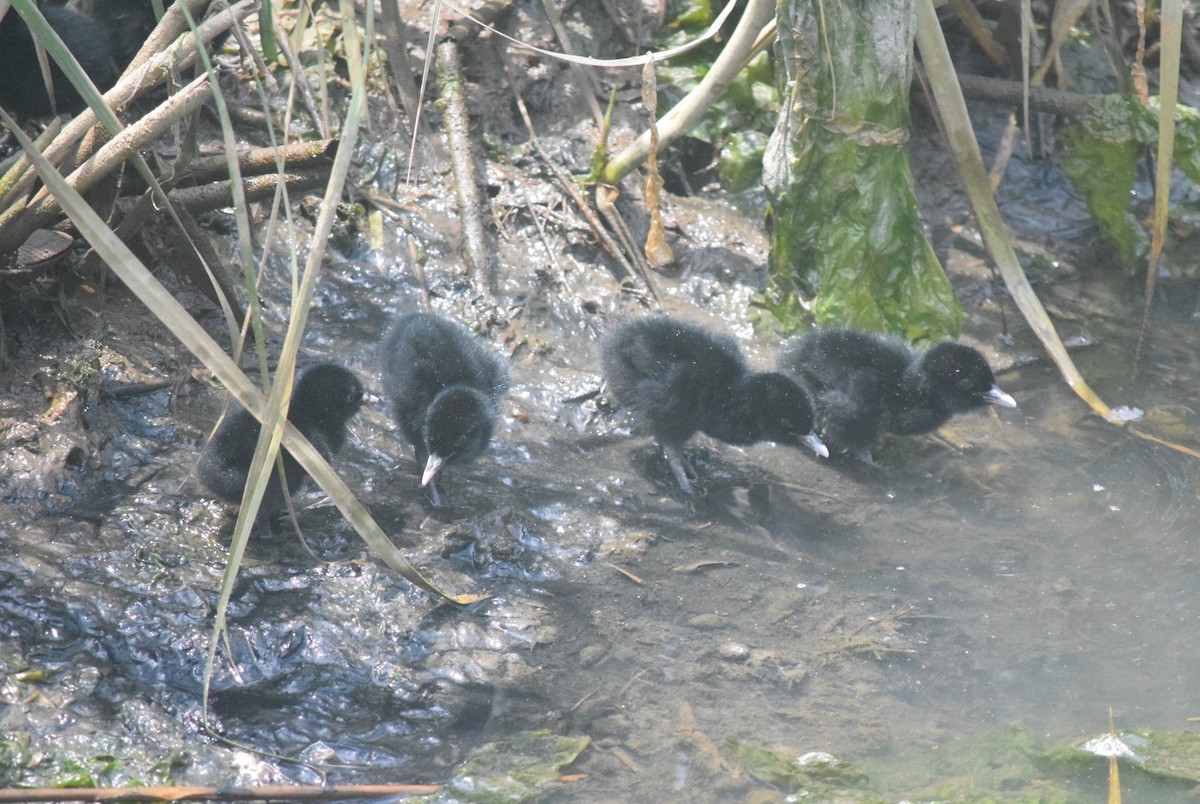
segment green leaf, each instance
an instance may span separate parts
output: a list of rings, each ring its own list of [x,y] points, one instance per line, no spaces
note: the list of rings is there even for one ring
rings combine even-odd
[[[766,135],[756,131],[734,132],[727,140],[721,150],[719,164],[719,174],[722,185],[730,192],[741,192],[755,185],[760,180],[762,171],[762,160],[767,140]]]
[[[689,0],[682,10],[670,24],[671,29],[680,29],[691,32],[699,31],[711,23],[713,16],[711,0]]]

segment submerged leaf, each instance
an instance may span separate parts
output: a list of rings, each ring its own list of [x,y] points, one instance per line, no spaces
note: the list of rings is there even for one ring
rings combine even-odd
[[[1042,761],[1052,767],[1069,767],[1102,768],[1106,766],[1110,757],[1115,758],[1122,767],[1141,771],[1162,781],[1185,783],[1190,786],[1200,784],[1200,734],[1188,732],[1160,732],[1139,729],[1101,737],[1050,750],[1043,755]]]
[[[1061,165],[1063,171],[1086,201],[1089,211],[1097,221],[1105,235],[1116,247],[1123,267],[1130,272],[1137,269],[1139,259],[1148,248],[1149,239],[1144,229],[1128,210],[1139,160],[1143,158],[1146,149],[1157,142],[1158,99],[1152,99],[1149,109],[1143,107],[1134,99],[1116,95],[1106,95],[1093,100],[1081,116],[1063,129],[1059,136],[1066,149]],[[1177,106],[1175,118],[1175,165],[1193,181],[1200,184],[1200,112],[1191,107]]]
[[[1129,270],[1135,268],[1138,256],[1148,246],[1148,239],[1128,209],[1136,175],[1136,164],[1143,151],[1133,130],[1138,117],[1134,109],[1141,109],[1135,102],[1116,96],[1110,96],[1092,104],[1087,115],[1065,127],[1060,134],[1060,140],[1067,148],[1060,166],[1080,194],[1084,196],[1089,211],[1115,246],[1121,263]]]
[[[558,780],[562,768],[574,762],[590,742],[587,736],[569,737],[540,730],[525,732],[481,747],[464,763],[443,794],[433,799],[484,802],[515,802],[531,800],[545,794],[547,785]]]
[[[745,742],[735,737],[726,737],[725,746],[726,752],[751,775],[762,781],[785,790],[796,791],[803,790],[811,794],[816,790],[826,790],[832,787],[850,787],[862,785],[867,779],[866,775],[852,768],[850,764],[823,753],[814,752],[791,758],[786,757],[775,751]]]

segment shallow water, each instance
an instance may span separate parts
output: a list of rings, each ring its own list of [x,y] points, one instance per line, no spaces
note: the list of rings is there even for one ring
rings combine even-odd
[[[585,799],[744,798],[763,785],[714,762],[703,746],[735,737],[750,743],[893,764],[938,779],[939,752],[1016,725],[1052,745],[1105,732],[1110,707],[1119,726],[1182,732],[1196,711],[1200,582],[1195,536],[1200,487],[1197,461],[1098,421],[1058,378],[1010,307],[1011,346],[999,338],[999,304],[970,237],[952,233],[959,202],[946,203],[932,233],[968,311],[967,334],[987,350],[1020,408],[958,417],[937,438],[891,439],[875,454],[879,466],[830,462],[770,444],[740,450],[697,438],[689,450],[703,477],[704,495],[683,498],[653,444],[601,404],[562,402],[596,387],[595,334],[645,306],[621,292],[574,217],[566,213],[549,254],[517,201],[500,237],[502,305],[471,296],[459,278],[445,176],[428,170],[406,213],[386,225],[383,242],[332,251],[304,346],[307,358],[344,360],[378,393],[375,348],[391,317],[422,303],[408,241],[419,242],[435,308],[466,322],[513,359],[513,384],[492,449],[474,465],[447,475],[444,510],[421,505],[414,459],[383,408],[364,409],[336,466],[402,551],[447,590],[491,593],[492,599],[466,612],[439,606],[374,560],[333,508],[316,505],[300,515],[311,557],[286,531],[253,540],[230,606],[230,654],[218,653],[211,698],[213,724],[228,739],[311,763],[281,763],[202,736],[200,682],[233,517],[201,492],[189,474],[221,398],[119,292],[72,305],[82,341],[61,342],[17,321],[19,351],[0,417],[43,406],[31,367],[96,365],[106,387],[168,377],[176,387],[112,400],[93,393],[58,419],[7,428],[0,538],[0,650],[3,733],[28,735],[33,756],[117,756],[129,769],[108,781],[155,778],[155,763],[184,745],[171,774],[180,783],[445,780],[478,745],[532,728],[592,738],[573,770],[587,775],[558,792]],[[1198,340],[1195,322],[1159,317],[1140,382],[1129,384],[1136,302],[1081,270],[1038,289],[1059,312],[1064,337],[1085,335],[1095,344],[1075,356],[1106,401],[1147,409],[1149,429],[1194,439]],[[765,242],[756,223],[719,198],[677,203],[684,271],[655,278],[668,310],[736,332],[756,362],[768,362],[773,341],[752,342],[749,305],[760,288]],[[1034,251],[1082,230],[1068,194],[1031,192],[1017,224],[1042,221],[1047,196],[1069,224],[1018,230]],[[280,340],[288,283],[281,252],[263,287],[272,337]],[[499,178],[500,198],[539,198],[516,169]],[[920,153],[918,176],[950,175],[935,153]],[[1085,259],[1086,247],[1066,242],[1054,256],[1072,265]],[[18,675],[29,668],[49,671],[45,681]]]

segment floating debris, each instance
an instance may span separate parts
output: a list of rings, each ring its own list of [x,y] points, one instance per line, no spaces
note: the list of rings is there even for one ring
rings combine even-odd
[[[718,650],[719,653],[722,658],[729,661],[745,661],[750,657],[751,652],[749,647],[741,643],[730,641],[721,645]]]
[[[1107,416],[1107,420],[1112,423],[1125,423],[1139,421],[1144,417],[1144,410],[1135,407],[1121,406],[1120,407],[1112,408]]]
[[[1128,759],[1141,764],[1145,760],[1130,748],[1119,736],[1107,734],[1089,741],[1081,745],[1081,750],[1102,757],[1112,757]]]

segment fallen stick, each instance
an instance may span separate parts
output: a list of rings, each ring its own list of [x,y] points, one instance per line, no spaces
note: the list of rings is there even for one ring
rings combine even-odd
[[[431,795],[441,791],[444,786],[431,784],[381,785],[342,785],[315,787],[280,785],[253,787],[217,787],[195,786],[110,788],[37,788],[0,790],[0,802],[94,802],[117,801],[127,802],[206,801],[228,802],[247,801],[336,801],[349,799]]]

